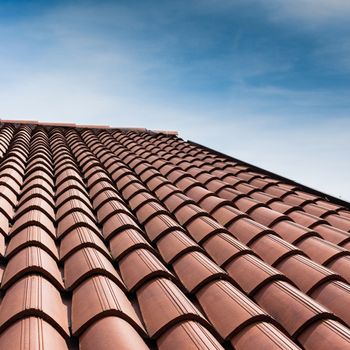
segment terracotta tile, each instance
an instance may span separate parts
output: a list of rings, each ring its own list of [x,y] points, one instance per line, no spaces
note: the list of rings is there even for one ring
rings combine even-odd
[[[291,219],[287,216],[275,211],[265,207],[259,207],[250,212],[249,215],[252,219],[260,223],[265,226],[270,227],[281,221],[289,220]],[[293,214],[288,214],[291,215]]]
[[[76,189],[85,194],[86,194],[86,190],[83,184],[75,179],[66,179],[61,185],[57,186],[56,195],[58,197],[62,196],[66,196],[69,194],[63,194],[66,193],[70,189]]]
[[[144,225],[155,216],[162,214],[167,214],[168,212],[163,206],[155,202],[149,202],[147,203],[137,210],[136,215],[140,224]]]
[[[36,273],[41,274],[60,290],[64,289],[62,279],[55,260],[44,250],[35,246],[30,246],[21,250],[10,259],[6,267],[2,278],[1,287],[3,289],[7,289],[18,280],[25,275]]]
[[[241,350],[253,350],[257,349],[262,350],[295,350],[300,349],[296,344],[292,342],[289,338],[279,331],[274,325],[264,322],[260,322],[248,326],[231,339],[231,343],[234,349]]]
[[[84,247],[91,247],[97,250],[109,258],[110,256],[109,252],[107,248],[99,235],[87,227],[81,226],[75,228],[62,238],[60,242],[60,259],[63,261],[80,249]]]
[[[137,194],[133,197],[130,199],[129,203],[128,203],[131,209],[135,212],[137,212],[140,208],[149,203],[152,202],[158,203],[158,202],[154,196],[150,193],[146,192],[142,192],[138,194]]]
[[[314,227],[314,229],[323,239],[338,245],[344,246],[344,244],[350,241],[350,233],[336,228],[329,225],[322,224]]]
[[[189,204],[195,204],[195,202],[191,199],[185,195],[180,193],[175,193],[167,198],[167,199],[163,201],[165,205],[168,209],[171,212],[175,214],[177,210]]]
[[[220,180],[213,177],[213,179],[205,184],[206,187],[211,191],[216,194],[220,193],[226,189],[230,189],[232,188],[231,185],[230,185],[225,182]]]
[[[243,243],[249,245],[259,238],[263,236],[268,234],[272,234],[273,232],[264,226],[246,217],[238,219],[228,226],[228,230]]]
[[[0,211],[2,215],[6,217],[7,220],[12,220],[14,213],[15,205],[12,204],[7,198],[1,197],[0,198]]]
[[[344,255],[332,260],[328,264],[324,264],[330,269],[338,273],[349,283],[350,283],[350,256],[348,255],[344,256]]]
[[[10,178],[20,186],[22,185],[22,178],[24,174],[20,171],[18,171],[14,169],[11,167],[6,166],[0,168],[0,177],[1,181],[3,181],[4,177],[6,182],[6,178]]]
[[[26,202],[32,198],[37,197],[47,202],[53,208],[55,208],[55,203],[53,199],[53,196],[48,195],[47,191],[39,187],[34,187],[20,196],[19,205],[20,205]]]
[[[289,334],[291,337],[298,337],[301,333],[307,329],[308,325],[321,319],[333,319],[336,317],[331,313],[327,309],[287,283],[282,281],[277,281],[267,285],[257,292],[257,293],[254,297],[258,304],[266,310],[276,321],[280,323]]]
[[[123,280],[129,291],[133,292],[134,291],[139,288],[149,280],[157,277],[172,278],[173,276],[167,268],[148,250],[140,248],[132,251],[120,260],[119,265],[121,275]]]
[[[94,221],[90,220],[92,219],[84,213],[82,212],[77,211],[67,214],[69,215],[64,216],[64,218],[58,222],[57,231],[57,235],[60,239],[73,230],[78,227],[87,227],[98,235],[101,235],[100,231],[96,225]]]
[[[315,216],[301,211],[290,212],[289,216],[292,220],[301,225],[307,227],[311,229],[317,225],[323,224],[327,224],[327,221],[326,221]]]
[[[136,330],[126,321],[121,318],[113,316],[105,317],[93,323],[79,338],[79,346],[81,350],[93,350],[97,349],[104,350],[110,350],[116,348],[123,350],[135,349],[136,350],[149,350],[149,348],[138,334]]]
[[[186,320],[191,320],[199,322],[202,324],[207,325],[207,323],[203,316],[197,309],[185,296],[174,283],[166,279],[162,278],[160,279],[156,279],[149,282],[136,291],[143,319],[148,333],[151,337],[156,339],[163,333],[171,327]]]
[[[7,186],[3,185],[0,185],[1,193],[0,191],[0,196],[12,205],[13,207],[17,205],[17,195],[12,189]],[[5,212],[4,214],[6,214]]]
[[[184,230],[169,214],[165,215],[166,214],[162,214],[154,217],[147,222],[144,226],[146,232],[148,237],[151,241],[155,241],[159,239],[164,235],[172,231],[179,230]]]
[[[209,331],[200,324],[192,321],[188,321],[186,322],[180,323],[171,328],[162,335],[161,335],[157,341],[158,349],[161,350],[175,350],[179,349],[196,350],[223,350],[223,348],[220,344]]]
[[[53,188],[50,184],[47,183],[47,181],[41,178],[36,178],[29,182],[24,184],[23,187],[21,194],[22,196],[33,189],[39,188],[45,191],[49,197],[53,198],[55,194]]]
[[[337,228],[345,231],[350,232],[350,218],[349,218],[335,214],[333,214],[325,216],[325,220],[331,225]]]
[[[350,219],[350,211],[346,210],[339,210],[338,213],[340,216]]]
[[[298,243],[297,242],[297,246],[309,256],[313,260],[323,265],[327,265],[331,262],[336,260],[341,257],[350,255],[347,250],[317,237],[311,237],[306,239],[305,239]]]
[[[25,213],[18,218],[12,227],[10,234],[13,235],[19,232],[27,227],[32,225],[40,227],[44,230],[50,235],[55,238],[56,232],[53,221],[43,212],[37,209],[33,209]]]
[[[122,178],[116,179],[115,180],[116,186],[119,191],[122,192],[132,184],[136,184],[140,182],[136,176],[132,174],[125,174],[123,171],[122,176],[123,174]]]
[[[198,203],[199,203],[204,200],[204,199],[209,197],[212,196],[212,192],[205,188],[206,187],[196,186],[187,191],[186,194],[188,196]],[[160,199],[162,200],[161,196]],[[213,197],[216,198],[218,197]]]
[[[306,349],[315,350],[325,350],[332,349],[337,350],[350,349],[350,333],[349,329],[340,323],[336,321],[332,320],[320,320],[312,324],[307,328],[299,335],[298,340],[302,346]]]
[[[39,179],[43,180],[47,185],[53,188],[55,184],[54,185],[54,181],[52,177],[44,171],[40,170],[37,170],[33,172],[28,176],[26,177],[24,181],[24,185],[28,185],[32,182],[34,182]]]
[[[202,251],[202,248],[197,244],[182,231],[177,230],[168,233],[161,238],[157,241],[157,248],[165,261],[165,262],[170,263],[177,259],[184,254],[193,251]]]
[[[272,266],[276,266],[278,264],[286,258],[293,255],[305,254],[296,247],[276,236],[271,234],[269,234],[261,237],[254,241],[250,246],[252,250],[256,253],[266,262]]]
[[[1,231],[0,229],[0,258],[3,258],[5,256],[5,252],[7,249],[5,241],[5,236]],[[0,219],[1,221],[1,216]]]
[[[299,289],[305,293],[310,294],[318,287],[326,282],[334,280],[342,281],[343,280],[339,275],[328,269],[319,264],[315,263],[301,255],[295,255],[287,258],[275,267],[279,270],[292,280],[296,284]]]
[[[28,200],[21,204],[20,205],[16,212],[14,219],[15,221],[19,219],[22,215],[30,211],[31,210],[39,210],[43,212],[49,219],[54,222],[55,220],[55,215],[53,207],[46,201],[38,197],[35,197]]]
[[[153,248],[142,235],[139,231],[132,229],[126,229],[111,238],[109,242],[111,253],[114,259],[119,260],[132,251],[140,248],[147,249],[153,252]]]
[[[94,198],[93,202],[93,206],[96,211],[103,205],[109,201],[111,200],[115,201],[119,201],[122,202],[122,199],[114,188],[108,186],[108,188],[101,192],[96,196]]]
[[[291,206],[287,204],[280,201],[278,202],[276,201],[269,204],[269,208],[282,214],[288,215],[290,213],[294,211],[299,211],[304,210],[300,207],[296,206]]]
[[[31,349],[40,349],[38,348],[57,350],[69,350],[65,340],[55,328],[41,318],[37,317],[27,317],[18,321],[6,329],[0,336],[0,349],[22,349],[26,348]]]
[[[256,209],[261,207],[265,207],[265,205],[260,202],[256,200],[245,196],[246,197],[242,197],[234,201],[234,204],[239,210],[248,214]]]
[[[183,192],[187,192],[188,191],[192,188],[196,186],[202,186],[201,182],[189,177],[186,177],[177,182],[176,181],[176,186],[182,190]],[[212,187],[218,188],[218,189],[223,187],[227,185],[224,184],[223,186],[220,182],[220,186],[215,186],[213,183]],[[210,187],[207,187],[211,190],[213,190],[209,188]]]
[[[214,219],[215,218],[219,223],[225,227],[230,227],[230,225],[242,218],[247,217],[249,217],[247,215],[236,209],[231,205],[224,205],[224,206],[217,208],[210,212],[210,213]]]
[[[95,276],[90,278],[81,284],[74,290],[72,300],[72,331],[74,335],[79,335],[97,320],[107,316],[116,316],[125,320],[133,326],[142,336],[146,335],[145,331],[141,322],[135,312],[131,304],[122,290],[111,280],[104,276]]]
[[[20,192],[20,185],[18,185],[18,183],[11,178],[7,176],[4,176],[0,178],[0,185],[4,185],[8,187],[18,196]]]
[[[159,188],[155,191],[154,191],[157,197],[161,200],[165,200],[167,197],[176,193],[181,193],[181,192],[176,186],[169,184],[168,184]]]
[[[252,198],[259,201],[259,202],[264,203],[264,204],[269,206],[271,204],[275,202],[280,203],[280,199],[270,194],[260,191],[257,191],[253,193],[249,196]]]
[[[122,162],[123,166],[119,166],[119,164],[117,169],[114,169],[112,176],[111,176],[115,183],[119,191],[123,191],[130,186],[128,185],[141,183],[139,180],[132,171],[125,166]]]
[[[309,193],[307,193],[303,191],[295,191],[295,192],[298,196],[302,198],[311,200],[316,201],[320,199],[316,196]]]
[[[94,214],[93,214],[91,209],[91,205],[87,205],[86,202],[83,201],[77,198],[72,198],[66,201],[57,209],[56,216],[56,220],[59,221],[61,220],[67,215],[74,211],[79,211],[83,213],[88,216],[93,222],[94,218]]]
[[[309,203],[303,206],[303,210],[308,213],[319,217],[321,218],[331,214],[337,214],[335,211],[328,208],[323,207],[317,204],[311,203]]]
[[[103,182],[99,182],[91,188],[89,190],[89,196],[91,199],[93,203],[96,197],[97,198],[104,193],[109,190],[110,190],[116,193],[117,191],[115,187],[111,183],[106,181],[101,181]]]
[[[273,320],[258,306],[227,281],[215,281],[204,286],[196,295],[200,304],[208,318],[223,339],[228,339],[238,333],[244,328],[251,324],[261,321],[273,322]]]
[[[290,221],[281,221],[272,226],[273,231],[277,233],[281,238],[288,242],[292,244],[296,244],[302,240],[309,237],[315,236],[319,236],[319,234],[313,230],[307,228],[294,222]]]
[[[315,203],[325,208],[327,208],[336,211],[343,210],[347,210],[339,205],[332,203],[328,201],[322,200],[316,200]]]
[[[3,279],[5,298],[23,274],[34,272],[42,274],[55,283],[54,275],[58,272],[56,238],[60,248],[60,268],[64,268],[66,285],[65,302],[70,305],[70,288],[74,294],[94,280],[109,281],[113,288],[108,288],[101,282],[97,293],[91,287],[81,294],[81,306],[75,309],[80,348],[148,348],[140,338],[141,332],[122,309],[119,299],[127,301],[124,293],[126,289],[117,272],[121,272],[128,287],[138,299],[131,310],[143,316],[147,327],[155,341],[147,342],[151,347],[172,348],[220,349],[218,332],[227,339],[223,346],[241,349],[261,348],[292,349],[297,342],[308,349],[319,349],[319,339],[331,339],[335,346],[343,348],[342,339],[349,343],[348,330],[328,318],[336,317],[292,286],[299,287],[347,323],[348,286],[342,278],[350,282],[350,265],[349,212],[346,208],[308,192],[302,186],[279,180],[264,172],[186,142],[175,136],[155,134],[146,130],[116,129],[111,133],[101,129],[41,125],[37,123],[20,128],[18,124],[9,125],[3,134],[0,127],[0,156],[7,152],[0,165],[0,256],[6,254],[0,269],[5,271]],[[239,291],[235,299],[232,283],[236,284],[277,320],[278,324],[264,312],[255,318],[233,317],[234,312],[222,315],[223,311],[245,309],[245,296]],[[67,337],[59,326],[44,312],[35,311],[11,318],[11,322],[1,328],[2,334],[29,315],[44,317],[47,326]],[[213,285],[225,285],[222,297],[199,300],[199,294]],[[199,302],[217,329],[213,328],[182,293],[187,288],[195,305]],[[295,343],[291,343],[281,332],[282,327],[292,335]],[[161,261],[171,264],[176,276],[167,271]],[[75,340],[71,337],[66,344],[73,349]],[[221,295],[217,290],[213,287],[208,295]],[[84,300],[87,295],[98,302]],[[118,293],[107,294],[115,287]],[[28,251],[41,253],[27,255]],[[53,224],[58,218],[58,228]]]
[[[246,194],[246,195],[250,196],[255,192],[259,192],[259,188],[258,190],[256,187],[249,184],[245,182],[242,182],[235,185],[235,189],[241,192]]]
[[[266,193],[271,194],[279,198],[282,198],[289,194],[291,194],[294,192],[274,185],[273,186],[269,186],[264,189],[264,190]]]
[[[61,299],[59,292],[51,283],[41,276],[34,275],[30,275],[16,282],[6,293],[0,306],[0,329],[4,329],[8,327],[16,321],[21,318],[32,316],[43,317],[64,337],[69,337],[67,310]]]
[[[272,281],[276,281],[281,280],[291,283],[289,279],[279,271],[265,263],[255,256],[250,254],[246,254],[236,258],[225,266],[225,269],[228,273],[237,283],[243,290],[248,295],[252,296],[260,289],[264,286]]]
[[[220,268],[213,262],[201,252],[190,252],[176,260],[173,264],[174,270],[181,282],[183,286],[187,289],[189,293],[194,293],[205,285],[211,281],[221,279],[227,279],[231,280],[228,276],[225,271]]]
[[[223,266],[239,256],[246,254],[253,254],[253,252],[247,247],[228,234],[222,233],[213,236],[204,242],[203,247],[208,252],[210,256],[219,266],[223,267]]]
[[[217,193],[220,197],[231,201],[234,202],[240,198],[245,197],[245,196],[246,195],[241,192],[232,188],[226,188],[226,187],[217,192]]]
[[[197,201],[201,206],[203,208],[209,213],[211,214],[215,212],[219,209],[223,207],[228,207],[234,209],[231,202],[222,198],[212,195],[205,198],[201,201]]]
[[[346,283],[339,281],[333,281],[335,282],[322,284],[316,290],[315,289],[311,295],[313,298],[333,312],[343,321],[348,325],[350,324],[350,314],[349,310],[350,298],[350,286]]]
[[[214,220],[206,216],[202,216],[190,221],[186,227],[190,235],[196,242],[200,244],[214,235],[220,233],[227,233],[226,229],[224,228]]]
[[[102,171],[95,174],[89,178],[88,178],[87,182],[87,186],[90,188],[91,188],[98,183],[104,181],[110,182],[111,181],[108,175],[102,172]]]
[[[80,283],[89,277],[95,275],[104,275],[110,278],[122,288],[126,288],[125,287],[120,277],[110,261],[103,255],[97,250],[93,248],[82,248],[72,255],[67,259],[64,265],[64,269],[65,285],[67,289],[73,289],[77,287]]]
[[[131,183],[131,184],[121,191],[121,193],[125,200],[129,200],[130,199],[135,195],[141,192],[145,191],[145,190],[144,186],[140,183]]]
[[[127,229],[131,229],[140,230],[139,226],[138,226],[137,222],[128,215],[121,213],[117,213],[107,219],[103,225],[102,230],[103,237],[108,240],[118,233]]]
[[[68,169],[62,172],[56,179],[56,185],[58,188],[61,184],[69,179],[71,179],[75,180],[79,182],[83,185],[83,182],[79,173],[75,168],[68,168]]]

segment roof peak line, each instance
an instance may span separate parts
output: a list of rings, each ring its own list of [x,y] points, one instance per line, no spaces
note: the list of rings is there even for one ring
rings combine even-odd
[[[0,125],[8,123],[14,124],[27,125],[36,125],[50,127],[64,127],[82,129],[105,129],[114,130],[131,131],[146,132],[158,134],[174,135],[177,136],[179,132],[172,130],[152,130],[144,128],[130,127],[112,127],[108,125],[83,124],[70,123],[58,122],[59,123],[51,122],[42,122],[35,120],[20,120],[0,119]]]

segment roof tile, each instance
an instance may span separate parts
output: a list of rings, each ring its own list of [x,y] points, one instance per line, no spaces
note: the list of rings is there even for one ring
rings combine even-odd
[[[55,349],[140,349],[157,348],[161,350],[176,349],[216,350],[233,347],[237,349],[297,349],[299,345],[308,350],[350,348],[350,317],[346,305],[350,305],[350,224],[349,204],[336,199],[190,142],[183,141],[175,135],[157,134],[144,129],[111,129],[71,125],[1,122],[0,129],[0,273],[3,299],[0,305],[0,347],[12,349],[25,346]]]

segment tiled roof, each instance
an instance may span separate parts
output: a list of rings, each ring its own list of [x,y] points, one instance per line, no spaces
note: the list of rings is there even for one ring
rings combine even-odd
[[[97,350],[117,349],[202,350],[237,349],[290,350],[302,348],[315,350],[350,349],[350,207],[294,183],[179,138],[174,132],[151,131],[144,129],[116,128],[2,120],[0,127],[0,248],[1,263],[0,349],[79,349]]]

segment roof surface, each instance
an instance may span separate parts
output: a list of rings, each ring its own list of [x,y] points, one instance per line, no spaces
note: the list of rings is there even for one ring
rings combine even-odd
[[[1,267],[0,349],[86,349],[90,350],[125,349],[139,350],[150,349],[170,350],[269,349],[350,349],[350,213],[347,209],[292,183],[182,140],[173,132],[152,132],[145,129],[119,129],[57,124],[26,123],[2,121],[0,128],[0,244]]]

